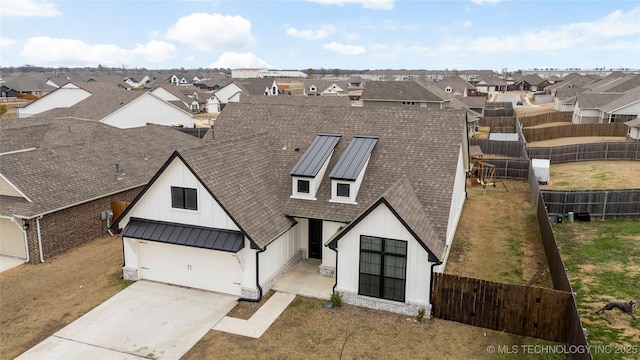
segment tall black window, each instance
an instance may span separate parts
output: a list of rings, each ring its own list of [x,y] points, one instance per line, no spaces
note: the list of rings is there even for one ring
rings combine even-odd
[[[359,294],[369,296],[386,299],[404,302],[405,298],[406,280],[407,242],[403,241],[367,236],[361,236],[360,243]]]
[[[337,191],[337,196],[344,197],[349,197],[350,195],[350,184],[338,183],[337,186],[336,193]]]
[[[308,180],[298,180],[297,183],[297,191],[300,193],[304,193],[308,194],[309,193],[310,183]]]
[[[173,208],[193,210],[197,210],[197,190],[192,188],[171,187],[171,199]]]

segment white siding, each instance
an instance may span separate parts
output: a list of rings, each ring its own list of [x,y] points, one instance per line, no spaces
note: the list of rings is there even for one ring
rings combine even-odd
[[[24,198],[24,195],[12,184],[7,180],[4,176],[0,175],[0,195],[10,196]]]
[[[26,118],[54,108],[66,108],[72,106],[92,95],[91,93],[81,88],[73,88],[63,87],[56,90],[39,99],[36,100],[27,105],[22,108],[17,108],[18,114],[18,118]]]
[[[214,95],[219,99],[222,104],[225,104],[229,102],[238,102],[239,98],[236,94],[243,92],[235,83],[231,83],[226,86],[216,91]]]
[[[299,239],[296,234],[295,228],[292,228],[279,237],[268,245],[265,251],[259,254],[260,274],[260,286],[269,285],[270,280],[275,280],[284,269],[284,267],[299,253],[300,247]]]
[[[211,196],[203,186],[179,158],[175,158],[172,162],[152,185],[121,222],[120,226],[124,228],[130,217],[135,217],[163,221],[239,231],[239,229],[217,201]],[[197,189],[198,205],[198,210],[191,210],[175,209],[171,207],[171,186],[194,188]]]
[[[446,235],[446,246],[445,253],[442,265],[435,267],[433,271],[443,272],[445,268],[455,233],[462,211],[465,199],[466,190],[465,189],[466,174],[464,168],[463,153],[461,149],[456,170],[456,175],[453,186],[453,194],[452,196]]]
[[[383,203],[370,213],[366,218],[362,220],[343,237],[338,242],[338,273],[336,291],[357,294],[359,278],[359,253],[360,235],[367,235],[407,241],[408,244],[406,290],[405,302],[429,307],[430,283],[431,268],[432,264],[428,260],[428,254],[418,242]],[[379,300],[385,302],[387,300]]]
[[[188,127],[193,127],[192,115],[187,112],[183,111],[151,94],[148,93],[141,96],[126,106],[104,118],[101,122],[120,128],[128,128],[144,126],[148,123],[169,126],[179,124]]]

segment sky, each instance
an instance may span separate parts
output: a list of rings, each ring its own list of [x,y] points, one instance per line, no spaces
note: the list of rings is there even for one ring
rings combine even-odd
[[[189,69],[201,68],[340,69],[491,69],[496,71],[541,68],[640,68],[640,1],[512,0],[284,0],[276,1],[210,0],[0,0],[0,66],[92,67],[96,66],[156,69],[182,68]]]

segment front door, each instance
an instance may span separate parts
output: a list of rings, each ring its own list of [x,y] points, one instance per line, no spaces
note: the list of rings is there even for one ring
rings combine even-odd
[[[322,259],[322,220],[309,219],[309,258]]]

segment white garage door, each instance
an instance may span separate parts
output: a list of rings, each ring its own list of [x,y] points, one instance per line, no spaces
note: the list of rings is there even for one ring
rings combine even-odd
[[[0,255],[8,256],[26,259],[26,255],[23,231],[14,223],[10,219],[0,219]]]
[[[172,284],[218,292],[241,296],[241,270],[240,265],[234,253],[193,247],[139,240],[138,247],[139,278]]]

